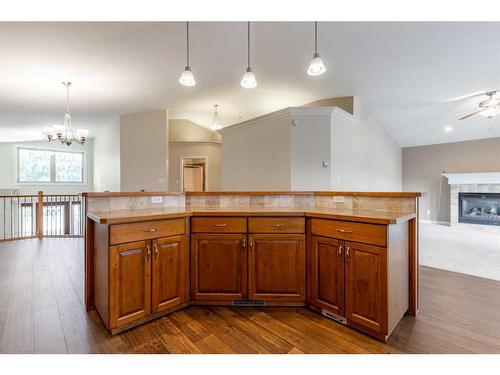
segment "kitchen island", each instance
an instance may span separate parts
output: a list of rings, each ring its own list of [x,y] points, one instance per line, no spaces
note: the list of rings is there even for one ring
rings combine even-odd
[[[205,305],[262,306],[306,306],[330,318],[383,340],[387,338],[405,313],[416,315],[418,307],[417,278],[418,241],[416,219],[418,211],[418,193],[280,192],[170,194],[166,193],[87,193],[86,258],[86,309],[96,309],[110,333],[116,333],[192,304]],[[166,202],[157,208],[150,203],[151,197],[164,196]]]

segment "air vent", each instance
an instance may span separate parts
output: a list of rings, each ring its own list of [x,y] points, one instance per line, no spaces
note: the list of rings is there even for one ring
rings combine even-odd
[[[266,306],[266,305],[265,301],[251,300],[233,300],[231,304],[233,306]]]
[[[347,324],[346,318],[338,315],[325,309],[322,310],[322,315],[324,315],[326,317],[336,321],[343,324]]]

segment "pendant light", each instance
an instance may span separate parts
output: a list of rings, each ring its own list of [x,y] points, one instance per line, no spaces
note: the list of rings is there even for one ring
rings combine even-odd
[[[189,22],[186,22],[186,58],[187,62],[184,70],[179,80],[180,83],[185,86],[195,86],[196,82],[193,74],[189,65]]]
[[[314,38],[315,52],[313,56],[313,60],[311,62],[307,71],[308,75],[314,76],[318,76],[322,74],[326,71],[326,68],[318,52],[317,43],[317,22],[314,22]]]
[[[240,83],[243,88],[250,88],[248,89],[254,88],[257,86],[257,82],[254,74],[251,67],[250,62],[250,22],[247,22],[247,68],[245,73],[244,74]]]
[[[221,125],[219,116],[218,111],[218,106],[216,103],[214,106],[214,112],[212,121],[211,125],[211,129],[214,131],[216,131],[222,129],[223,126]]]

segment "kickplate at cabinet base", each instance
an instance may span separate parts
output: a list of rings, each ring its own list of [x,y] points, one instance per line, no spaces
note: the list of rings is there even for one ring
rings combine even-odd
[[[266,306],[266,305],[265,301],[253,300],[233,300],[231,304],[233,306]]]
[[[325,309],[322,309],[322,315],[343,324],[347,324],[347,322],[346,318],[338,315]]]

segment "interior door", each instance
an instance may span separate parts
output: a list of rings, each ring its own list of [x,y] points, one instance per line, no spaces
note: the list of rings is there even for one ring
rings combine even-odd
[[[205,191],[205,163],[187,163],[183,165],[183,191]]]
[[[346,274],[346,318],[350,321],[368,328],[376,332],[383,333],[387,333],[387,265],[386,248],[375,246],[351,242],[346,242],[345,256]]]
[[[239,300],[247,298],[247,257],[246,234],[193,234],[191,237],[191,296],[193,300]]]
[[[152,282],[153,286],[152,291],[152,309],[153,313],[159,312],[164,310],[181,304],[186,302],[188,277],[187,272],[188,257],[189,257],[186,247],[186,235],[182,235],[158,239],[153,241],[153,265]]]
[[[110,246],[110,328],[112,329],[142,318],[151,313],[151,241],[141,241],[122,245]]]
[[[249,237],[249,258],[248,262],[249,272],[249,299],[254,300],[283,301],[305,301],[305,236],[302,234],[251,234]]]
[[[344,313],[344,241],[317,236],[311,236],[310,259],[310,281],[311,291],[310,302],[315,306],[319,308],[325,309],[343,317]]]

